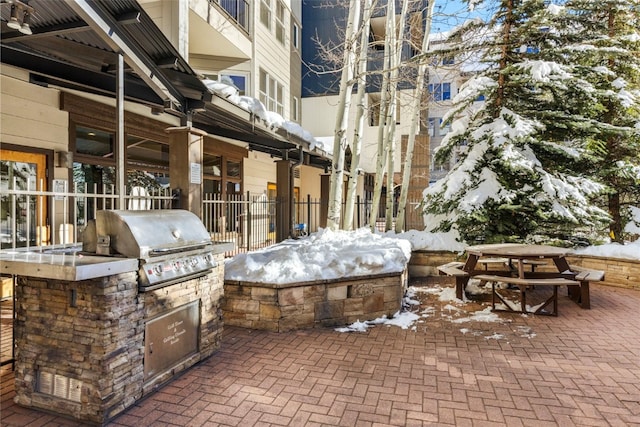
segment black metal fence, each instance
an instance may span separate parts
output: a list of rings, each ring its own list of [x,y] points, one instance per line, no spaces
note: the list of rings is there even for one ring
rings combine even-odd
[[[0,197],[0,249],[10,249],[21,247],[72,245],[82,241],[82,233],[89,219],[95,218],[98,210],[116,209],[119,202],[114,186],[103,186],[100,190],[96,185],[76,184],[71,191],[44,191],[37,188],[22,188],[15,182],[10,185],[5,180]],[[135,210],[168,209],[172,208],[173,196],[171,190],[162,188],[150,192],[133,186],[125,195],[122,209]]]
[[[266,195],[252,195],[248,193],[244,195],[232,195],[223,200],[218,194],[209,194],[204,196],[202,220],[214,240],[234,243],[234,250],[227,253],[227,257],[239,253],[266,247],[276,242],[277,204],[282,203],[275,199],[268,199]],[[315,232],[326,226],[326,201],[308,196],[303,200],[296,200],[293,205],[293,221],[290,225],[289,234],[290,238],[297,238]],[[353,221],[353,229],[369,226],[369,213],[371,209],[371,202],[358,198],[355,205]],[[422,216],[416,209],[420,201],[409,201],[405,216],[405,229],[424,229]],[[384,217],[379,217],[376,222],[376,230],[384,232],[386,222]],[[395,224],[395,218],[391,221]]]
[[[93,186],[76,185],[72,192],[60,191],[44,191],[32,189],[4,189],[0,195],[0,250],[21,247],[72,245],[82,241],[82,233],[89,219],[95,218],[98,210],[117,208],[119,200],[113,187],[106,187],[99,191]],[[233,195],[222,199],[219,194],[205,194],[202,209],[202,221],[214,240],[234,243],[234,249],[225,254],[229,256],[275,244],[278,204],[284,202],[267,198],[266,194],[254,195],[247,193],[242,195]],[[292,206],[292,223],[288,225],[288,237],[296,238],[315,232],[326,226],[327,201],[308,196],[302,200],[295,200]],[[124,199],[125,203],[124,210],[170,209],[174,204],[174,196],[169,188],[150,193],[135,187],[130,189]],[[368,227],[371,202],[357,198],[353,215],[353,229]],[[415,210],[419,201],[410,201],[406,212],[405,229],[423,229],[422,216]],[[385,217],[379,217],[376,222],[376,230],[383,232],[385,227]]]

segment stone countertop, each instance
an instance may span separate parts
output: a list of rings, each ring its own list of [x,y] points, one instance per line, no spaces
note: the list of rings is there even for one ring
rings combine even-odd
[[[4,274],[70,281],[77,281],[119,274],[138,270],[138,260],[131,258],[121,258],[89,255],[85,255],[77,252],[49,253],[37,251],[4,251],[0,252],[0,272]]]

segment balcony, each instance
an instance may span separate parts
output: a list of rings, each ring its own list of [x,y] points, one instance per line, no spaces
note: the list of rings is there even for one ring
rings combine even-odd
[[[247,0],[209,0],[209,3],[220,8],[234,21],[249,34],[249,25],[250,7]]]
[[[250,31],[251,3],[247,0],[192,0],[188,3],[190,8],[189,19],[189,59],[224,59],[226,67],[249,60],[252,52],[252,43]]]

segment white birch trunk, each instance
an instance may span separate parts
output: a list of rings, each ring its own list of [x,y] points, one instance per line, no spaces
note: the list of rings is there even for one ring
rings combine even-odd
[[[409,1],[404,1],[403,3],[397,31],[394,19],[393,42],[393,50],[391,58],[390,95],[390,101],[385,122],[387,129],[388,158],[387,167],[387,192],[385,222],[385,230],[389,232],[393,227],[394,187],[395,158],[397,149],[397,144],[395,135],[396,125],[397,91],[399,71],[402,59],[402,47],[404,39],[404,31]]]
[[[348,180],[347,193],[345,204],[345,210],[343,220],[343,230],[353,230],[353,220],[356,197],[357,186],[360,168],[360,160],[362,144],[362,134],[364,126],[365,108],[364,102],[366,91],[366,73],[368,53],[368,43],[370,32],[370,20],[372,11],[371,0],[364,0],[364,16],[360,44],[360,51],[358,63],[357,78],[358,86],[356,98],[356,114],[354,131],[352,143],[352,156],[350,168],[351,173]]]
[[[383,65],[383,80],[381,88],[380,113],[379,115],[376,172],[372,202],[369,220],[371,231],[375,232],[377,216],[379,208],[384,174],[388,151],[388,145],[385,143],[386,129],[385,121],[387,114],[389,94],[391,53],[391,49],[392,37],[395,37],[395,19],[387,19],[385,30],[385,47]],[[387,6],[387,17],[395,17],[395,1],[388,1]]]
[[[413,154],[415,143],[415,137],[417,132],[421,103],[421,94],[423,90],[427,68],[427,58],[420,58],[412,106],[410,111],[411,117],[411,121],[403,169],[402,183],[398,211],[395,228],[396,233],[403,232],[405,226],[404,222],[412,164]],[[423,54],[427,52],[429,48],[429,37],[430,33],[435,0],[429,0],[421,50]],[[428,106],[426,110],[428,118]]]
[[[347,139],[346,135],[353,82],[353,68],[355,60],[355,44],[356,46],[355,34],[359,26],[360,12],[360,0],[351,0],[350,2],[347,26],[345,35],[344,58],[340,84],[339,99],[334,137],[333,155],[327,218],[327,229],[337,230],[340,225],[345,152],[347,145]]]

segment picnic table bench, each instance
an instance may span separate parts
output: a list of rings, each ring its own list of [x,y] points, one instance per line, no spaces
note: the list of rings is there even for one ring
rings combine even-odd
[[[456,298],[463,300],[463,293],[469,278],[469,272],[462,270],[465,264],[461,262],[451,262],[437,267],[440,275],[444,275],[451,276],[455,277],[456,285]]]
[[[502,311],[527,313],[551,315],[557,316],[558,312],[557,305],[558,286],[576,286],[576,281],[560,277],[550,278],[523,278],[485,274],[474,276],[475,278],[492,284],[492,311]],[[551,286],[553,289],[552,295],[547,299],[533,312],[528,311],[526,303],[527,289],[534,286]],[[514,285],[518,287],[520,292],[520,310],[515,309],[497,290],[495,285],[499,283],[504,283]],[[552,303],[553,305],[553,311],[548,314],[544,311],[547,306]],[[503,303],[506,309],[495,308],[497,300]]]

